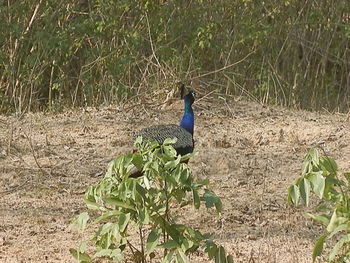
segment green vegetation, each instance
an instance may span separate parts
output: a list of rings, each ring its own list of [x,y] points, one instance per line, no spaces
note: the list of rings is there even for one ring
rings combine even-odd
[[[185,213],[179,212],[185,207],[192,204],[198,210],[203,202],[207,209],[215,207],[217,212],[221,211],[221,202],[214,192],[207,189],[208,181],[195,182],[187,165],[181,162],[189,158],[194,154],[189,154],[182,157],[177,155],[171,144],[175,143],[175,139],[167,139],[161,146],[156,143],[143,143],[140,136],[134,143],[139,152],[120,156],[110,163],[109,168],[104,178],[93,186],[89,187],[86,193],[86,202],[89,208],[96,211],[100,215],[94,222],[99,226],[90,241],[96,248],[94,255],[90,256],[86,251],[89,247],[87,242],[83,242],[79,249],[71,249],[71,254],[81,262],[91,262],[98,259],[105,258],[121,263],[126,256],[132,262],[150,262],[154,258],[162,258],[162,262],[172,262],[185,263],[190,262],[189,256],[200,248],[204,248],[210,259],[215,259],[215,262],[229,263],[234,261],[231,256],[227,256],[223,247],[216,245],[211,235],[203,234],[196,230],[178,222],[184,219]],[[90,216],[85,212],[79,215],[76,221],[81,228],[85,229]],[[131,171],[135,166],[143,171],[144,175],[138,178],[130,178]]]
[[[298,205],[300,197],[306,205],[309,205],[310,195],[313,192],[321,201],[317,208],[319,214],[308,214],[312,219],[325,226],[325,233],[318,238],[315,244],[312,257],[314,261],[322,254],[326,241],[330,242],[331,248],[328,257],[330,262],[348,262],[350,258],[350,173],[344,173],[343,176],[339,176],[336,162],[332,159],[328,157],[320,157],[317,149],[311,149],[307,154],[305,158],[301,177],[297,178],[295,182],[289,187],[288,199],[290,204]]]
[[[190,1],[124,0],[120,1],[82,0],[40,1],[29,0],[25,1],[4,1],[0,7],[0,46],[0,112],[17,112],[73,106],[98,105],[124,101],[136,95],[140,97],[150,90],[163,97],[176,81],[188,81],[228,95],[244,96],[261,102],[312,109],[325,108],[347,110],[350,93],[349,65],[348,52],[350,33],[348,0],[314,1],[285,0],[275,1],[208,1],[198,0]]]

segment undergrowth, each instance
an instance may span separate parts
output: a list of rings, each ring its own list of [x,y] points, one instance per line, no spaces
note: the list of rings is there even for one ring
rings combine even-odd
[[[332,0],[324,2],[292,0],[280,1],[183,1],[171,0],[167,1],[149,0],[132,1],[128,0],[118,1],[29,0],[25,1],[3,1],[0,7],[0,22],[2,26],[0,33],[0,111],[5,112],[22,112],[65,107],[96,106],[128,101],[131,97],[147,94],[151,90],[167,95],[176,81],[185,81],[204,88],[206,93],[215,90],[222,94],[245,97],[259,102],[310,109],[348,110],[350,93],[350,87],[348,50],[350,35],[348,0]]]

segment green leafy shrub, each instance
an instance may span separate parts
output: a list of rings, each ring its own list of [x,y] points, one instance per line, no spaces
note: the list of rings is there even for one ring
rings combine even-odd
[[[179,80],[195,80],[199,78],[207,83],[208,89],[215,89],[233,95],[244,95],[262,102],[313,109],[333,109],[347,111],[349,107],[350,88],[348,54],[350,31],[347,14],[349,13],[348,0],[333,0],[323,4],[317,4],[313,1],[290,0],[286,1],[185,1],[171,0],[167,1],[149,0],[133,1],[129,0],[117,1],[75,1],[71,0],[53,1],[26,0],[22,1],[8,1],[0,6],[0,88],[11,107],[6,106],[5,110],[23,112],[49,108],[56,109],[65,106],[80,106],[108,104],[115,102],[122,102],[136,94],[144,94],[144,88],[152,88],[158,94]]]
[[[308,213],[307,215],[319,223],[325,226],[325,233],[318,238],[315,244],[312,257],[314,261],[323,253],[325,241],[333,240],[333,246],[330,251],[328,257],[329,261],[336,262],[349,262],[350,258],[350,208],[349,206],[350,200],[349,196],[350,192],[350,173],[344,173],[343,176],[339,176],[336,162],[331,157],[320,157],[319,153],[317,149],[310,149],[305,157],[301,176],[288,188],[288,200],[290,204],[297,205],[301,199],[308,207],[311,193],[313,193],[322,200],[317,209],[319,213],[315,214]]]
[[[89,209],[96,211],[100,215],[94,221],[99,227],[89,241],[94,244],[96,251],[91,257],[87,252],[88,242],[83,242],[79,248],[70,250],[73,256],[81,262],[91,262],[97,259],[106,258],[115,262],[123,262],[126,256],[130,257],[133,262],[148,262],[155,257],[162,257],[162,262],[190,262],[189,255],[202,247],[207,252],[210,259],[215,259],[215,262],[233,262],[232,257],[226,255],[224,248],[216,245],[211,235],[202,233],[188,226],[176,223],[175,216],[180,217],[182,208],[192,204],[197,210],[203,202],[206,208],[215,208],[218,213],[221,211],[222,205],[220,198],[213,192],[207,188],[208,180],[195,182],[188,166],[182,162],[194,155],[177,156],[176,152],[172,146],[174,139],[167,139],[162,146],[156,143],[142,142],[142,138],[138,138],[135,143],[138,152],[120,156],[110,163],[107,173],[103,179],[87,189],[85,199]],[[85,212],[78,216],[76,222],[84,231],[90,218],[89,214]],[[135,167],[143,171],[143,176],[136,178],[129,177]]]

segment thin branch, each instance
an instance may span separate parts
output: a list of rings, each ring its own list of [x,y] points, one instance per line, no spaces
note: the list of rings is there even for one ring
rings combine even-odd
[[[127,240],[127,243],[135,259],[135,254],[136,256],[135,251],[140,252],[140,251]]]
[[[162,68],[158,59],[155,53],[155,50],[153,45],[153,41],[152,39],[150,26],[147,13],[146,14],[145,16],[146,18],[148,30],[149,39],[152,52],[152,54],[161,70],[165,77],[166,77],[166,75]]]
[[[216,70],[202,74],[191,78],[187,80],[190,80],[188,81],[197,79],[210,75],[215,74],[237,65],[238,64],[239,64],[245,60],[254,53],[255,53],[255,50],[246,55],[245,57],[238,61],[234,63],[228,65]]]
[[[33,13],[31,18],[24,32],[25,35],[28,31],[29,31],[36,16],[39,8],[42,2],[42,0],[39,0],[39,2],[36,6]]]

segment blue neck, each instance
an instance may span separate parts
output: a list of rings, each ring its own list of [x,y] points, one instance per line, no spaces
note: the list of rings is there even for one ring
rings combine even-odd
[[[190,103],[191,102],[185,99],[185,111],[182,119],[180,123],[180,127],[184,128],[185,129],[193,135],[194,129],[194,113]]]

